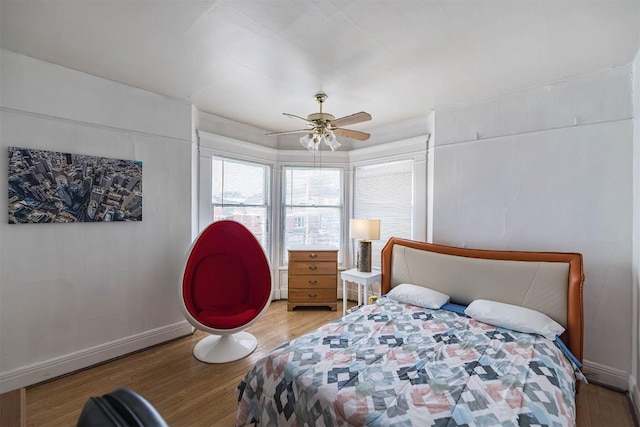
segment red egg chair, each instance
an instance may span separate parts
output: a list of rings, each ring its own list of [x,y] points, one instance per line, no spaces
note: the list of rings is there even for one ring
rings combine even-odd
[[[211,334],[198,342],[194,348],[193,353],[196,358],[206,363],[224,363],[240,359],[250,354],[257,346],[257,338],[243,330],[257,321],[266,311],[270,305],[272,290],[270,265],[260,244],[249,230],[243,225],[235,221],[221,220],[211,224],[199,234],[191,247],[184,267],[180,289],[181,308],[186,318],[195,328]]]

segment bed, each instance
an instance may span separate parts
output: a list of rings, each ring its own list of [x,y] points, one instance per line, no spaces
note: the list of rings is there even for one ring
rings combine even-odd
[[[382,297],[317,330],[284,344],[257,362],[237,386],[238,406],[236,425],[291,426],[384,426],[575,425],[575,397],[583,348],[582,257],[579,253],[503,251],[469,249],[391,238],[382,251]]]

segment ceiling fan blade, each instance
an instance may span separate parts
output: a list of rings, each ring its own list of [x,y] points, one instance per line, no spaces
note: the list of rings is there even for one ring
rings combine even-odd
[[[336,119],[330,122],[335,127],[345,126],[371,120],[372,118],[370,114],[365,112],[359,112],[354,114]]]
[[[308,133],[313,130],[311,129],[301,129],[297,130],[287,131],[279,132],[267,133],[264,135],[280,135],[287,134],[304,133]]]
[[[337,129],[333,129],[333,132],[338,135],[343,136],[361,141],[364,141],[370,138],[370,134],[358,131],[348,129],[340,128],[335,128]]]
[[[283,115],[293,118],[301,119],[302,120],[306,122],[313,123],[313,122],[307,119],[293,114],[287,113],[283,113]]]

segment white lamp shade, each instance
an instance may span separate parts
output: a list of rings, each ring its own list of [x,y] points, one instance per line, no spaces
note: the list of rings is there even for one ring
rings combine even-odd
[[[312,136],[311,134],[305,134],[304,136],[299,139],[300,144],[305,148],[308,149],[310,148],[310,143]]]
[[[350,219],[350,238],[368,240],[380,240],[380,220],[376,219]]]
[[[299,141],[301,145],[310,151],[318,151],[319,139],[317,135],[312,133],[309,133],[300,138]]]
[[[332,151],[334,151],[340,147],[341,145],[337,140],[334,135],[333,132],[329,131],[324,135],[324,140],[326,145],[329,146]]]

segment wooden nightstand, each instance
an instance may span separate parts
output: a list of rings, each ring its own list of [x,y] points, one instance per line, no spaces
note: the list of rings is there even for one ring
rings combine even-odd
[[[302,246],[289,248],[288,281],[288,310],[290,311],[299,306],[329,306],[333,311],[337,310],[337,248],[328,246]]]

